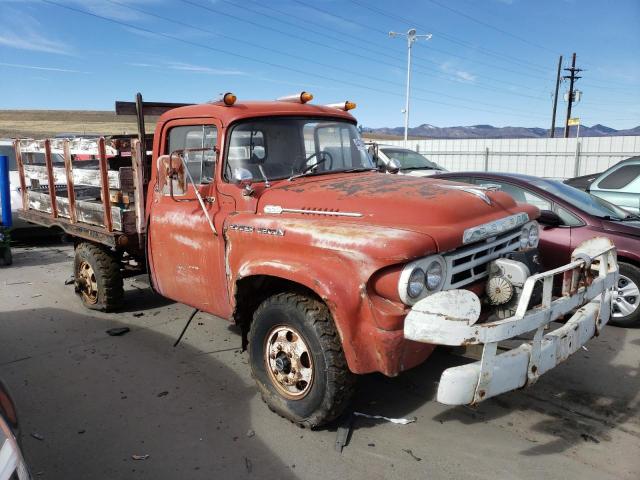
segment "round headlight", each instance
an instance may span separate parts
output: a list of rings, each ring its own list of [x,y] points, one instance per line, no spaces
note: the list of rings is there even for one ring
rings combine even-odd
[[[425,272],[420,268],[415,268],[411,273],[409,280],[407,284],[407,294],[409,297],[414,299],[418,297],[423,293],[425,286]]]
[[[524,226],[521,231],[520,239],[519,240],[520,248],[523,249],[528,247],[529,243],[529,228],[528,226]]]
[[[425,278],[426,288],[430,291],[436,290],[440,287],[443,280],[443,269],[441,264],[437,261],[433,261],[428,267],[426,271]]]
[[[528,246],[532,248],[534,248],[538,246],[539,240],[539,227],[537,223],[536,221],[536,223],[532,223],[529,229],[528,240]]]

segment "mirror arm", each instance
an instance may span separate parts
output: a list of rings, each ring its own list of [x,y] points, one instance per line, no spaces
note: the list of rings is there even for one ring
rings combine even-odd
[[[217,236],[218,234],[201,195],[195,184],[193,179],[188,169],[185,161],[183,156],[177,151],[170,154],[169,163],[171,170],[172,164],[172,160],[174,153],[177,153],[181,161],[184,171],[187,176],[189,181],[194,188],[194,192],[202,210],[214,235]],[[171,177],[170,189],[170,193],[173,200],[182,202],[187,201],[191,201],[191,199],[173,199],[173,180]]]

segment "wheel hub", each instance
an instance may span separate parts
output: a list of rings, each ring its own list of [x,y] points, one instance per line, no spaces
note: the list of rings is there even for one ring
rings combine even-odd
[[[280,394],[289,399],[300,399],[307,395],[313,383],[314,373],[310,350],[306,342],[297,330],[289,326],[281,325],[273,328],[266,337],[264,349],[265,366],[272,382]]]
[[[613,305],[613,310],[612,314],[614,318],[622,318],[632,314],[636,311],[640,303],[640,288],[631,279],[623,275],[620,275],[617,287],[617,296]]]
[[[80,277],[76,281],[79,290],[85,302],[95,304],[98,299],[98,288],[95,273],[91,265],[87,261],[82,261],[79,267],[78,276]]]
[[[280,355],[282,356],[277,356],[275,360],[275,366],[278,372],[288,374],[291,370],[291,363],[287,357]]]

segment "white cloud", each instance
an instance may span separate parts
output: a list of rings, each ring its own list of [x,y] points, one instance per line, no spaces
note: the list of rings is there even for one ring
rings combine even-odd
[[[187,71],[196,73],[200,73],[212,75],[246,75],[246,73],[238,70],[219,69],[215,69],[210,67],[190,64],[188,63],[176,62],[172,62],[167,65],[168,68],[176,70]]]
[[[68,44],[42,33],[44,29],[43,25],[34,17],[23,11],[8,7],[6,2],[4,6],[0,6],[0,17],[8,19],[10,18],[19,19],[19,21],[11,22],[4,22],[0,32],[0,46],[18,49],[65,55],[73,55],[73,50]]]
[[[164,61],[157,64],[145,63],[126,63],[130,66],[142,68],[149,68],[168,69],[194,73],[212,75],[228,76],[231,75],[247,75],[247,73],[236,69],[218,69],[205,66],[181,62],[169,61]]]
[[[450,62],[446,62],[442,64],[441,63],[440,67],[442,71],[451,75],[456,79],[465,82],[471,83],[475,81],[477,77],[471,73],[467,71],[459,69]]]
[[[30,69],[35,70],[56,72],[67,73],[74,73],[87,74],[91,72],[75,70],[76,69],[69,69],[53,67],[49,67],[32,65],[16,64],[10,63],[0,62],[0,67],[6,67],[24,69]]]

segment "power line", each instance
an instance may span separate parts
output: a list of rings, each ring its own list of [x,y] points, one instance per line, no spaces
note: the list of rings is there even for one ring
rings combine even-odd
[[[396,93],[365,85],[341,79],[338,79],[317,73],[311,73],[295,68],[237,53],[231,53],[225,50],[165,33],[152,30],[143,27],[90,12],[68,5],[61,4],[51,0],[42,0],[42,2],[58,7],[98,19],[134,30],[176,41],[187,45],[194,46],[216,52],[222,55],[239,58],[307,76],[311,75],[315,77],[346,85],[392,96],[403,96],[402,94]],[[432,104],[437,104],[470,110],[492,113],[503,114],[494,110],[481,109],[464,105],[458,105],[440,101],[426,99],[419,97],[412,97],[416,100]],[[517,114],[512,112],[511,115],[525,117],[529,118],[536,115]]]
[[[234,15],[218,9],[187,0],[179,0],[195,7],[203,9],[213,13],[229,17],[242,22],[251,24],[287,36],[326,48],[329,48],[355,57],[364,59],[373,62],[377,65],[383,64],[396,68],[404,68],[398,62],[398,56],[383,53],[378,50],[374,50],[352,42],[348,42],[361,50],[369,51],[378,56],[378,57],[372,57],[336,47],[288,32]],[[221,0],[224,2],[242,9],[249,10],[290,26],[296,28],[317,33],[327,38],[331,38],[344,44],[345,42],[335,37],[329,36],[322,32],[310,28],[306,25],[302,26],[293,22],[288,21],[274,15],[265,14],[252,9],[245,4],[241,6],[233,2],[226,0]],[[458,79],[453,75],[444,73],[438,70],[429,69],[428,71],[423,70],[422,65],[418,64],[421,68],[416,68],[416,72],[426,75],[437,75],[438,77],[463,83],[468,83]],[[540,97],[534,97],[529,95],[503,90],[498,87],[484,86],[480,86],[479,88],[498,91],[511,95],[540,100]],[[380,55],[391,59],[397,63],[393,64],[379,59]],[[263,8],[274,11],[278,11],[272,7],[260,5]],[[515,86],[515,84],[496,79],[493,80]],[[436,62],[426,60],[436,65],[441,66]],[[296,17],[292,14],[288,14],[289,17]],[[387,32],[383,33],[386,37]],[[477,82],[473,85],[479,85]],[[359,41],[367,41],[362,39]]]
[[[252,47],[261,49],[317,65],[339,71],[344,72],[344,69],[303,56],[268,47],[240,38],[217,32],[175,19],[166,17],[150,11],[114,0],[105,0],[115,5],[130,9],[138,12],[174,24],[178,24],[208,34],[229,39],[235,42],[243,43]],[[417,90],[440,97],[445,97],[466,102],[474,101],[474,104],[483,105],[511,112],[511,108],[497,106],[493,104],[479,101],[457,96],[445,94],[440,92],[419,87],[413,87]],[[377,82],[384,83],[397,87],[402,87],[400,83],[391,81],[378,77],[361,73],[358,73],[359,77],[366,78]]]
[[[537,43],[533,42],[528,39],[502,29],[458,10],[447,5],[445,5],[435,0],[427,0],[429,2],[479,24],[527,44],[534,47],[556,54],[555,51]]]
[[[500,58],[506,58],[510,59],[511,63],[515,63],[539,70],[543,73],[547,72],[545,67],[530,62],[524,61],[516,57],[493,51],[483,47],[479,47],[463,40],[460,40],[453,36],[418,23],[411,19],[409,19],[396,15],[392,13],[364,3],[359,0],[349,0],[361,7],[379,14],[387,18],[394,18],[401,22],[405,22],[435,33],[440,37],[448,41],[476,51],[483,54]]]
[[[373,53],[397,60],[397,55],[392,55],[380,52],[381,48],[387,51],[396,51],[387,46],[384,46],[373,49],[367,47],[363,47],[363,43],[371,43],[371,39],[368,39],[347,33],[341,32],[335,28],[325,27],[326,29],[348,38],[354,39],[361,43],[346,42],[360,49],[364,49]],[[452,79],[451,75],[444,74],[441,70],[442,64],[424,57],[416,54],[415,58],[434,65],[439,69],[427,67],[422,63],[414,61],[414,65],[427,69],[442,78]],[[354,25],[361,25],[346,18],[332,13],[328,11],[299,0],[293,0],[294,2],[317,11]],[[308,19],[295,14],[278,9],[270,5],[268,6],[254,0],[248,0],[252,3],[258,5],[262,8],[283,14],[291,18],[296,18],[307,23]],[[482,74],[473,74],[484,79],[503,84],[521,88],[523,84],[511,82]],[[326,34],[309,28],[307,24],[297,24],[281,19],[283,18],[270,16],[276,20],[290,25],[296,28],[313,31],[326,36]],[[471,58],[450,53],[434,47],[430,45],[429,50],[443,53],[465,59]],[[508,69],[478,61],[478,63],[503,70],[512,73],[520,73],[512,69]],[[370,30],[381,34],[386,37],[388,32],[369,26],[365,26]],[[237,7],[245,9],[247,8],[246,4],[241,6],[228,0],[221,0]],[[416,72],[428,74],[420,69],[415,69]],[[337,39],[335,40],[345,43],[343,40]]]
[[[441,53],[448,56],[452,56],[495,69],[518,75],[526,76],[528,78],[535,78],[547,80],[547,77],[532,75],[528,72],[522,73],[516,70],[485,62],[472,57],[462,55],[430,45],[429,50]],[[340,20],[356,25],[361,25],[347,18],[303,1],[299,0],[291,0],[296,3],[333,17]],[[363,25],[366,29],[379,33],[386,36],[388,32],[374,27],[371,25]],[[416,54],[416,58],[433,63],[437,63],[420,56]],[[358,38],[352,35],[339,32],[334,29],[333,30],[342,35],[348,35],[349,37]],[[495,78],[484,76],[484,78],[491,79],[495,81],[500,81]],[[503,60],[509,63],[515,63],[509,60]],[[258,3],[254,0],[250,0],[254,3]],[[292,15],[289,11],[286,15]],[[501,81],[503,84],[508,82]],[[519,83],[517,86],[521,86]]]
[[[346,50],[288,32],[231,14],[231,13],[224,11],[189,0],[179,0],[182,2],[212,13],[228,17],[238,21],[271,31],[312,44],[338,51],[342,53],[373,62],[377,65],[383,64],[396,68],[402,68],[401,66],[380,60],[376,58]],[[473,83],[475,87],[486,90],[495,91],[508,95],[515,96],[537,100],[545,100],[542,98],[489,86]],[[461,83],[469,84],[459,79],[452,75],[445,75],[439,72],[433,72],[438,76]],[[285,21],[275,16],[269,15],[275,20],[280,21],[291,25],[297,28],[302,28],[293,23]],[[452,98],[460,98],[423,89],[421,91],[430,92],[439,95],[443,95]],[[416,72],[431,76],[433,74],[420,69],[416,69]],[[224,0],[227,3],[233,4],[234,3]],[[463,99],[466,101],[472,101],[468,99]],[[247,8],[245,4],[242,8]]]

